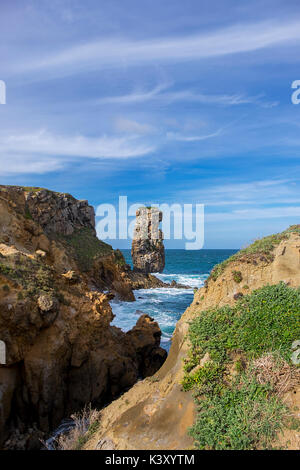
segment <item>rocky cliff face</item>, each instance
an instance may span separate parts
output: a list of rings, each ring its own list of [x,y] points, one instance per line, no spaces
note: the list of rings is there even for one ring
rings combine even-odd
[[[114,317],[108,301],[115,295],[127,300],[134,299],[129,278],[124,268],[125,261],[119,252],[114,252],[110,246],[98,240],[95,233],[93,209],[84,201],[78,201],[70,196],[40,189],[0,186],[0,339],[6,343],[7,364],[0,367],[0,443],[4,442],[10,432],[16,430],[27,435],[21,446],[28,448],[40,447],[39,437],[59,424],[61,419],[88,403],[100,407],[130,387],[141,377],[145,377],[156,371],[165,360],[166,354],[160,347],[160,328],[149,316],[142,316],[132,331],[125,333],[109,324]]]
[[[162,232],[159,228],[159,224],[162,220],[162,212],[155,208],[149,208],[141,207],[136,213],[136,222],[131,252],[133,261],[134,271],[144,273],[162,272],[165,265],[165,254],[163,242],[163,236]]]
[[[186,433],[195,420],[195,407],[192,393],[183,391],[181,383],[184,376],[184,361],[188,356],[190,346],[187,335],[190,322],[204,310],[218,306],[233,305],[240,296],[268,284],[276,284],[281,281],[292,287],[300,287],[300,225],[295,230],[291,229],[288,234],[278,238],[280,242],[274,246],[268,256],[255,250],[246,254],[241,254],[218,270],[219,276],[211,275],[205,286],[196,292],[193,303],[184,313],[176,326],[169,355],[161,369],[152,377],[138,383],[119,399],[111,403],[101,414],[101,424],[99,429],[86,445],[86,449],[96,449],[99,442],[109,442],[110,448],[130,450],[151,449],[189,449],[193,447],[193,439]],[[284,398],[291,410],[291,415],[295,414],[295,407],[300,407],[300,385],[298,381]],[[285,429],[282,440],[276,445],[283,446],[288,441],[287,448],[300,449],[299,433]]]
[[[95,232],[95,217],[94,208],[88,205],[88,201],[84,200],[77,200],[72,196],[68,194],[63,194],[57,193],[44,189],[37,191],[30,191],[25,193],[26,205],[33,220],[38,223],[47,234],[66,235],[72,235],[75,230],[79,230],[83,228],[89,228]]]

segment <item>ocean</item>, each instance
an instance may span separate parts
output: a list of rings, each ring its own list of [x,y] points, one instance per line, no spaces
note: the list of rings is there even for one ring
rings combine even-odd
[[[214,266],[234,254],[238,250],[218,249],[190,251],[188,250],[166,250],[166,265],[163,273],[152,273],[165,282],[170,283],[173,279],[180,284],[191,286],[191,289],[158,288],[154,289],[143,289],[134,291],[136,299],[136,302],[131,302],[111,301],[112,310],[115,315],[112,324],[119,327],[124,331],[128,331],[135,325],[138,318],[142,313],[146,313],[155,319],[159,324],[162,331],[161,346],[169,351],[171,343],[171,338],[176,324],[185,310],[192,302],[194,293],[192,289],[202,287],[205,280]],[[129,249],[122,251],[127,263],[132,266],[131,254]]]

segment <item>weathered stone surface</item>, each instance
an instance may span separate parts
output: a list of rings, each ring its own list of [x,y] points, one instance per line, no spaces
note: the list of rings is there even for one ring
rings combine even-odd
[[[126,334],[137,353],[139,360],[139,372],[142,377],[146,377],[154,374],[163,364],[167,357],[167,353],[164,349],[160,348],[161,331],[157,322],[147,314],[142,314],[133,328]]]
[[[43,229],[48,234],[52,233],[64,235],[71,235],[77,229],[84,227],[95,229],[95,215],[93,207],[88,205],[88,201],[84,200],[77,200],[69,194],[57,193],[44,189],[38,191],[26,193],[26,199],[28,210],[33,220],[37,222]]]
[[[72,270],[70,270],[63,274],[62,273],[63,278],[70,283],[75,283],[80,281],[80,277],[79,274]]]
[[[58,308],[58,302],[56,298],[54,296],[45,294],[39,296],[37,302],[39,307],[42,312],[47,312],[55,310]]]
[[[0,366],[0,443],[11,433],[19,438],[11,439],[11,446],[34,448],[37,442],[34,436],[41,431],[47,432],[57,426],[63,418],[82,408],[88,403],[100,407],[130,387],[141,377],[160,366],[164,354],[159,348],[159,328],[155,322],[144,320],[137,325],[132,335],[110,325],[113,315],[109,302],[116,295],[123,299],[133,296],[130,281],[123,269],[123,260],[118,252],[118,264],[112,248],[105,249],[105,253],[98,256],[89,256],[89,269],[81,273],[75,248],[60,238],[56,238],[57,233],[64,236],[86,223],[83,229],[93,230],[93,219],[87,205],[64,195],[51,194],[47,191],[30,191],[31,207],[32,212],[28,213],[28,191],[21,188],[0,186],[0,339],[6,343],[6,365]],[[35,426],[37,430],[29,440],[29,429]],[[84,238],[79,248],[85,248]],[[46,206],[52,215],[48,218]],[[57,216],[54,208],[57,202]],[[99,242],[93,239],[93,246]],[[43,256],[36,251],[43,250]],[[39,211],[39,203],[44,210]]]
[[[132,248],[131,252],[133,261],[134,271],[144,273],[162,272],[165,265],[165,252],[163,242],[163,236],[162,232],[159,228],[159,224],[162,220],[162,213],[156,208],[150,208],[142,207],[136,211],[136,222],[132,244]]]

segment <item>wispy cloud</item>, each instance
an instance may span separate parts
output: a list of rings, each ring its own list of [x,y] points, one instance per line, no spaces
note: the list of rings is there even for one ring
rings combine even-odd
[[[169,84],[162,83],[156,86],[152,89],[148,91],[138,89],[129,94],[125,95],[117,96],[109,96],[93,100],[93,104],[102,104],[106,103],[111,104],[115,103],[118,104],[124,104],[137,103],[149,101],[154,99],[157,97],[162,97],[161,92],[169,87]]]
[[[239,182],[227,184],[211,184],[208,188],[186,190],[182,191],[182,196],[195,201],[203,203],[208,207],[233,206],[256,205],[289,204],[300,203],[299,188],[299,180],[290,178],[282,179],[275,178],[273,179],[259,180],[248,182]]]
[[[0,155],[1,169],[0,173],[28,173],[30,167],[30,172],[37,173],[41,173],[54,170],[63,166],[64,161],[75,158],[114,159],[125,159],[147,155],[155,150],[153,145],[142,143],[136,136],[116,137],[109,136],[95,137],[87,137],[78,135],[72,136],[62,136],[52,134],[44,130],[39,131],[31,134],[20,134],[16,135],[0,136]]]
[[[299,180],[288,178],[286,179],[262,180],[245,183],[227,184],[215,185],[203,192],[203,201],[207,207],[206,222],[228,222],[238,220],[250,220],[283,218],[288,217],[295,218],[295,224],[300,214]],[[224,211],[213,211],[213,207],[224,208]],[[231,206],[237,206],[236,210]]]
[[[156,100],[156,101],[169,103],[178,102],[190,102],[204,104],[208,104],[224,106],[235,106],[249,104],[254,104],[262,107],[269,108],[277,106],[280,102],[276,101],[268,101],[264,99],[264,95],[260,94],[255,96],[249,96],[242,94],[208,94],[198,93],[191,90],[185,90],[170,92],[165,92],[166,89],[169,88],[167,84],[163,84],[155,87],[151,90],[147,91],[137,91],[124,95],[104,97],[93,101],[93,104],[103,104],[107,103],[112,104],[124,105]]]
[[[194,142],[201,141],[213,138],[218,136],[222,133],[223,129],[219,128],[216,132],[210,134],[202,135],[186,136],[178,133],[170,132],[167,133],[167,137],[169,140],[173,140],[187,142]]]
[[[249,52],[267,48],[272,46],[294,42],[298,43],[300,39],[300,19],[281,22],[268,21],[249,24],[240,24],[206,33],[190,36],[159,38],[144,40],[127,40],[123,38],[110,40],[101,39],[84,44],[76,45],[58,52],[47,54],[30,61],[28,57],[15,66],[15,72],[38,71],[56,71],[57,75],[62,75],[85,70],[98,69],[104,66],[128,66],[143,63],[151,63],[155,61],[179,61],[196,60],[233,54]]]
[[[290,217],[296,218],[300,217],[300,206],[295,207],[286,207],[260,208],[251,209],[243,210],[238,210],[230,212],[220,212],[206,215],[206,220],[210,222],[222,222],[240,220],[247,220],[268,219]],[[297,221],[295,218],[295,224]]]

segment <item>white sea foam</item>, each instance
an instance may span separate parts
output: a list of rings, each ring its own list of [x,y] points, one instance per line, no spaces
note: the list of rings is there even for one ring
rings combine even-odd
[[[142,289],[134,291],[136,302],[111,301],[111,306],[115,317],[111,325],[119,327],[125,332],[131,329],[136,323],[141,313],[146,313],[155,319],[159,324],[162,331],[161,343],[163,347],[169,349],[173,331],[177,322],[187,307],[192,302],[193,296],[193,288],[202,286],[207,275],[185,274],[156,274],[162,281],[171,283],[173,279],[177,282],[191,287],[191,289],[164,288]]]
[[[155,273],[153,274],[164,282],[169,283],[171,283],[174,279],[177,283],[193,287],[197,287],[198,288],[203,286],[204,285],[204,281],[208,276],[208,274],[171,274]]]

